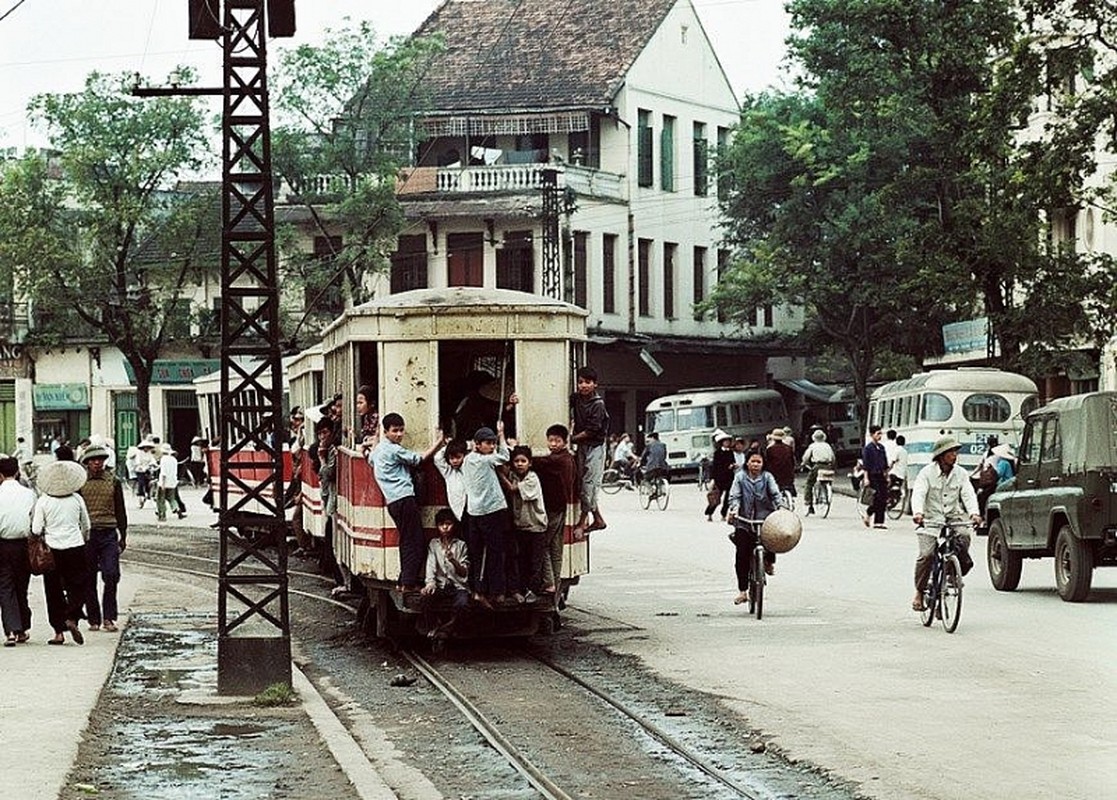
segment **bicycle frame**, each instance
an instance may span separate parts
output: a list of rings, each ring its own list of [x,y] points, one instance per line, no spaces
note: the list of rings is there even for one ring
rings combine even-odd
[[[923,592],[924,609],[921,613],[924,626],[929,627],[935,619],[940,619],[947,633],[953,633],[958,625],[961,607],[963,583],[959,557],[961,551],[960,536],[953,525],[947,523],[940,526],[932,556],[931,570],[926,587]],[[953,576],[953,584],[948,583],[948,566]],[[925,533],[923,526],[918,526],[916,531]],[[950,599],[953,609],[947,607],[947,599]]]

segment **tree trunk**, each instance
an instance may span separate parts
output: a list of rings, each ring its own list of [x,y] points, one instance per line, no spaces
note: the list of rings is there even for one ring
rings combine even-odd
[[[150,400],[150,389],[153,370],[152,365],[142,358],[127,356],[127,359],[132,367],[135,375],[136,387],[136,401],[138,417],[138,428],[141,438],[153,432],[151,423]]]

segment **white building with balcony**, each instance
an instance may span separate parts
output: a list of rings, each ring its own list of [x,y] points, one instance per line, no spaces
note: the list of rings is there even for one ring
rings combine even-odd
[[[589,0],[558,5],[540,0],[446,1],[416,31],[415,36],[442,36],[446,47],[427,75],[432,108],[420,122],[420,144],[399,188],[408,223],[376,294],[460,285],[517,289],[563,298],[587,309],[592,337],[586,358],[599,372],[615,429],[634,430],[649,400],[683,387],[770,383],[802,375],[802,357],[780,337],[800,329],[802,313],[785,307],[755,309],[750,327],[733,326],[695,308],[708,297],[730,255],[721,245],[714,160],[738,121],[738,103],[690,0]]]

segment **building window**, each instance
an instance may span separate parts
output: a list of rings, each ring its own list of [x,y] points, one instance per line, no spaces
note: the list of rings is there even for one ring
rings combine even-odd
[[[701,320],[703,316],[698,310],[698,306],[705,300],[705,289],[707,248],[695,246],[693,250],[693,288],[694,320]]]
[[[587,250],[589,234],[585,232],[575,231],[573,238],[574,304],[582,308],[588,309],[587,274]]]
[[[402,235],[397,238],[397,251],[391,254],[390,292],[393,294],[416,289],[425,289],[428,285],[428,267],[427,242],[425,233],[417,235]]]
[[[708,144],[706,136],[706,124],[701,122],[693,122],[693,157],[694,191],[695,196],[706,196],[708,192]]]
[[[770,304],[766,304],[763,308],[763,321],[764,327],[770,328],[774,326],[774,321],[773,306]]]
[[[674,243],[665,243],[663,251],[663,310],[665,319],[675,319],[675,264],[678,245]]]
[[[614,234],[604,234],[602,238],[602,270],[603,292],[603,313],[615,313],[616,309],[615,299],[616,283],[616,245],[618,237]]]
[[[639,282],[638,293],[638,312],[640,316],[646,317],[650,316],[650,293],[651,257],[652,241],[647,239],[638,239],[638,278]]]
[[[731,181],[725,166],[729,148],[729,129],[719,126],[717,130],[717,154],[716,158],[717,176],[717,195],[719,200],[727,200],[731,185]]]
[[[447,241],[448,286],[466,286],[479,287],[483,286],[483,234],[479,232],[448,234]]]
[[[600,168],[600,120],[595,114],[590,117],[590,125],[589,130],[576,132],[568,134],[568,159],[573,164],[596,169]]]
[[[666,191],[675,191],[674,175],[675,171],[675,136],[676,120],[674,116],[664,115],[660,141],[661,169],[661,190]]]
[[[724,249],[719,249],[717,253],[717,281],[720,282],[725,276],[729,268],[730,254],[728,250]],[[719,305],[716,314],[717,323],[725,323],[725,314]]]
[[[172,341],[185,339],[191,337],[191,304],[189,299],[179,297],[170,302],[167,309],[164,330],[165,340]]]
[[[651,126],[651,112],[640,108],[638,112],[637,135],[637,182],[639,187],[651,187],[653,183],[653,130]]]
[[[504,234],[502,247],[496,251],[496,274],[497,288],[509,289],[531,293],[534,293],[534,257],[532,233],[529,229],[519,231],[509,231]]]

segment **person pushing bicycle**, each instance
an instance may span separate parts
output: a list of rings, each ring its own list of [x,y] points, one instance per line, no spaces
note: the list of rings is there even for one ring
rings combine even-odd
[[[923,611],[923,591],[930,575],[938,531],[945,525],[949,525],[956,533],[961,550],[960,559],[967,562],[970,542],[969,528],[981,522],[976,494],[965,470],[956,467],[957,457],[962,445],[953,437],[945,436],[935,442],[931,455],[933,460],[919,472],[912,487],[911,504],[919,546],[919,550],[915,565],[915,593],[912,603],[913,611]]]

